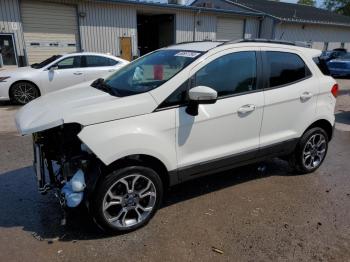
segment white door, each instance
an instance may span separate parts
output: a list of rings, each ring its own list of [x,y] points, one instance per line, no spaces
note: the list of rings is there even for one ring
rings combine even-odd
[[[262,148],[300,137],[307,127],[312,123],[315,116],[317,97],[319,90],[319,80],[315,77],[313,77],[302,58],[297,54],[276,50],[274,51],[268,51],[264,52],[265,59],[264,70],[268,80],[267,88],[264,92],[265,102],[263,121],[260,138]]]
[[[259,146],[259,135],[262,117],[264,99],[262,91],[257,90],[257,75],[256,52],[252,51],[244,51],[238,52],[226,51],[215,55],[205,61],[200,69],[194,73],[194,82],[193,86],[201,85],[210,87],[214,89],[218,92],[218,99],[215,104],[203,105],[199,105],[199,114],[196,116],[189,115],[186,111],[186,107],[181,107],[177,109],[176,122],[176,130],[178,165],[180,171],[185,170],[189,168],[189,173],[196,173],[196,170],[190,170],[192,165],[199,167],[198,163],[213,163],[209,167],[215,167],[215,160],[242,161],[253,157]]]
[[[42,85],[45,89],[45,93],[50,92],[75,85],[84,82],[84,73],[81,67],[81,56],[74,56],[70,57],[64,58],[55,64],[51,66],[57,69],[53,70],[48,69],[43,71],[44,76]]]
[[[243,38],[244,22],[242,19],[222,18],[218,18],[217,21],[217,30],[216,39],[219,40],[234,40],[241,39]]]
[[[110,58],[101,56],[87,55],[88,56],[83,56],[83,67],[82,71],[84,72],[85,81],[91,81],[95,80],[99,78],[105,78],[116,71],[117,69],[117,64],[118,62]]]
[[[45,1],[25,0],[27,1],[21,1],[21,14],[24,38],[26,46],[27,56],[30,64],[41,62],[51,56],[66,53],[70,53],[79,50],[79,35],[76,6]]]

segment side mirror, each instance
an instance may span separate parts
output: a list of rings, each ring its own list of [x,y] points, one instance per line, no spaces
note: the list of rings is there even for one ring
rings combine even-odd
[[[216,102],[217,98],[217,91],[209,87],[205,86],[197,86],[189,90],[188,94],[189,98],[189,104],[186,110],[187,113],[194,116],[198,115],[198,108],[199,104],[213,104]]]
[[[53,71],[58,70],[58,66],[56,65],[52,66],[49,68],[50,73],[51,72],[55,72]]]
[[[198,103],[199,104],[212,104],[216,102],[217,98],[217,91],[209,87],[205,86],[197,86],[189,90],[189,97],[190,101],[193,101]]]

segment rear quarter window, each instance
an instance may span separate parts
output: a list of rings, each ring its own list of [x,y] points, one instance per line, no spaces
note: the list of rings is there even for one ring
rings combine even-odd
[[[313,60],[320,70],[324,75],[330,75],[330,73],[329,69],[327,65],[327,61],[324,59],[320,57],[314,57]]]

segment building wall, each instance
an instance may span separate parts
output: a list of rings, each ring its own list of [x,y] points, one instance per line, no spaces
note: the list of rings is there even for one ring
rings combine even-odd
[[[194,21],[194,19],[193,12],[178,12],[177,11],[175,20],[177,29],[176,31],[176,35],[175,39],[176,43],[186,42],[191,41],[193,41]]]
[[[265,17],[263,21],[262,22],[261,29],[260,38],[268,39],[272,39],[273,37],[274,23],[274,19],[269,17]]]
[[[258,38],[259,27],[259,23],[260,23],[258,19],[252,18],[247,18],[246,21],[245,27],[244,38]]]
[[[16,47],[17,55],[20,56],[24,56],[24,50],[23,33],[20,15],[19,0],[0,0],[0,33],[10,33],[14,35],[14,39]]]
[[[83,2],[78,5],[78,13],[86,15],[83,17],[79,16],[80,33],[81,41],[81,47],[83,51],[91,51],[96,52],[111,53],[114,55],[120,55],[119,40],[120,37],[131,37],[132,41],[132,52],[134,56],[137,55],[137,21],[136,10],[133,6],[99,3]]]
[[[196,22],[195,37],[195,41],[210,40],[216,40],[216,17],[215,15],[203,14],[198,14],[200,15],[195,15]]]
[[[298,24],[290,24],[283,23],[276,25],[275,38],[280,39],[291,41],[303,41],[307,42],[312,43],[314,47],[319,49],[323,49],[324,42],[329,42],[328,50],[333,48],[340,47],[341,43],[350,43],[350,27],[330,26],[306,24],[308,25]]]

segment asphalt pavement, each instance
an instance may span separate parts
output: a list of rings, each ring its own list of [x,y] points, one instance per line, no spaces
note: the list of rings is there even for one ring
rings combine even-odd
[[[322,167],[312,174],[301,176],[294,175],[285,162],[277,159],[262,163],[265,168],[264,172],[258,171],[258,165],[247,166],[185,183],[171,189],[163,206],[147,226],[137,231],[127,234],[115,236],[106,236],[97,229],[83,208],[69,214],[66,226],[61,226],[61,212],[57,202],[53,196],[42,196],[37,191],[32,166],[32,152],[31,137],[22,137],[17,134],[13,120],[14,114],[19,108],[8,103],[0,103],[0,261],[350,261],[350,84],[350,80],[339,80],[341,89],[337,104],[335,136],[331,143],[327,157]]]

